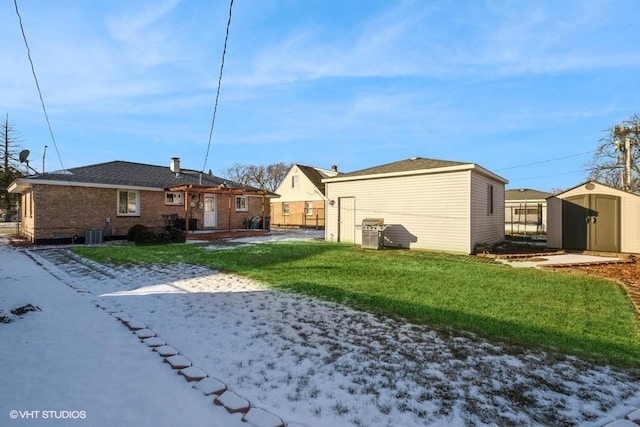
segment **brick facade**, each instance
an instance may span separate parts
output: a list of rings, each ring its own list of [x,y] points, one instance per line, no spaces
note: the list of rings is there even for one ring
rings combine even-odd
[[[32,190],[23,194],[21,212],[21,234],[35,242],[51,240],[66,240],[76,236],[83,239],[87,230],[100,229],[105,237],[124,237],[133,225],[141,224],[152,229],[160,230],[165,227],[162,215],[177,214],[181,217],[185,217],[185,205],[165,205],[165,191],[138,191],[139,203],[139,215],[118,215],[118,189],[77,186],[34,185]],[[235,211],[235,194],[218,194],[216,198],[217,225],[214,229],[232,229],[245,228],[247,216],[263,216],[266,201],[262,197],[248,196],[248,211]],[[203,194],[194,194],[193,198],[189,195],[189,216],[198,220],[198,228],[202,229],[204,214],[202,202],[204,198]]]

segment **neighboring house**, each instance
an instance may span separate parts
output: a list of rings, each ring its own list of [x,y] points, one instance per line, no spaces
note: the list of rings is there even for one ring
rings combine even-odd
[[[548,207],[548,217],[547,246],[553,248],[609,252],[640,253],[640,196],[632,193],[613,188],[595,181],[588,181],[547,199]]]
[[[133,225],[140,224],[160,230],[167,226],[171,215],[179,217],[172,223],[188,230],[200,229],[211,230],[244,228],[248,225],[259,226],[265,218],[269,194],[257,189],[244,187],[217,177],[193,170],[181,169],[179,158],[172,158],[169,167],[151,165],[120,161],[115,161],[19,178],[10,185],[9,192],[21,194],[20,234],[36,243],[82,241],[89,232],[101,232],[104,237],[116,238],[125,236]]]
[[[330,241],[362,243],[362,221],[367,218],[380,218],[388,226],[384,231],[385,246],[433,250],[472,254],[477,244],[493,244],[504,240],[504,188],[507,180],[475,164],[422,158],[413,158],[384,165],[344,174],[322,180],[326,185],[327,208],[325,238]]]
[[[524,189],[509,189],[505,191],[505,233],[509,235],[522,234],[539,234],[546,233],[547,225],[547,203],[546,199],[553,194],[536,190],[522,188]]]
[[[275,226],[289,226],[323,228],[325,224],[325,185],[321,180],[338,175],[336,165],[330,170],[295,164],[290,169],[282,182],[275,192],[279,196],[271,201],[271,224]]]

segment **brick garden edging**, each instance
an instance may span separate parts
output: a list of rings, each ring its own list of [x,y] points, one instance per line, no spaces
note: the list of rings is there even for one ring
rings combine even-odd
[[[127,314],[101,301],[93,300],[94,305],[116,319],[138,337],[141,342],[158,354],[162,361],[184,378],[187,383],[194,383],[192,387],[201,391],[205,397],[214,397],[212,403],[223,407],[231,414],[241,413],[243,421],[254,427],[305,427],[297,423],[286,424],[281,418],[261,408],[252,406],[250,401],[229,390],[226,384],[219,380],[209,376],[205,371],[192,365],[191,361],[156,335],[157,334],[143,323],[132,318]]]

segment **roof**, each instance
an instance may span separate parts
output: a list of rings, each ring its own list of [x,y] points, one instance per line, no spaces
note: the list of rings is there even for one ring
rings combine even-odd
[[[325,194],[325,184],[321,181],[326,178],[338,175],[338,172],[328,171],[310,166],[295,164],[295,165],[311,182],[322,194]]]
[[[223,184],[231,188],[245,188],[251,190],[257,190],[225,179],[190,169],[181,168],[178,174],[172,172],[169,166],[160,166],[122,161],[109,162],[34,175],[17,179],[11,189],[18,192],[32,184],[67,185],[96,185],[102,187],[130,187],[153,188],[161,189],[181,185],[191,184],[207,186],[217,186]]]
[[[551,197],[552,193],[545,192],[532,189],[523,188],[521,189],[511,189],[505,190],[505,200],[542,200]]]
[[[391,173],[430,169],[463,165],[467,163],[453,161],[432,159],[417,157],[408,159],[360,170],[340,175],[344,177],[371,175]]]
[[[475,169],[482,173],[507,184],[507,180],[473,163],[434,159],[418,157],[408,159],[342,174],[332,178],[325,179],[324,182],[345,181],[373,176],[380,177],[409,175],[415,173],[444,172],[450,172],[471,169]]]
[[[620,193],[622,195],[630,195],[640,197],[639,193],[632,192],[628,192],[603,183],[596,180],[588,180],[563,191],[556,194],[553,194],[548,197],[549,198],[562,195],[583,186],[593,185],[597,185],[608,188],[615,191]]]

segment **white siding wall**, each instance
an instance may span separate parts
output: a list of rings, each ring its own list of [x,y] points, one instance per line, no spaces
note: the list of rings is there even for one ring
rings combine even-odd
[[[472,252],[477,244],[494,244],[504,240],[505,208],[504,184],[472,171],[471,173],[471,236],[469,252]],[[493,213],[489,213],[488,198],[488,187],[493,185]]]
[[[385,223],[391,225],[385,234],[388,239],[385,245],[466,253],[471,252],[470,239],[470,171],[466,171],[421,175],[327,183],[327,195],[329,200],[336,200],[335,206],[327,205],[327,216],[326,239],[335,241],[337,234],[337,199],[341,197],[355,196],[356,211],[355,216],[356,225],[361,224],[362,220],[369,217],[383,218]],[[498,204],[495,209],[497,216],[502,219],[498,229],[504,228],[504,208],[502,204]],[[502,199],[500,186],[496,185],[497,204]],[[361,244],[361,231],[359,227],[356,231],[356,244]],[[486,197],[485,190],[482,197]]]
[[[622,243],[621,251],[629,253],[640,253],[640,197],[630,195],[622,200],[621,237]]]
[[[324,199],[315,186],[301,170],[297,166],[293,166],[289,171],[275,193],[281,196],[272,200],[273,203],[304,201],[321,201]],[[298,188],[292,188],[292,175],[298,175]]]
[[[547,247],[559,249],[562,248],[562,199],[554,196],[547,200]]]

